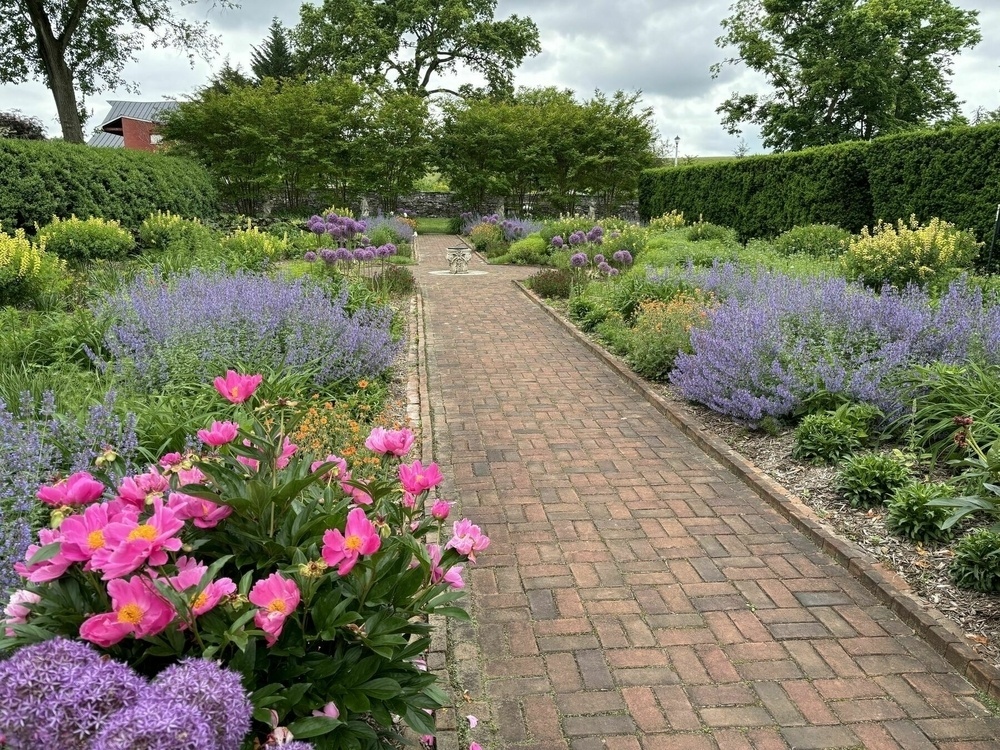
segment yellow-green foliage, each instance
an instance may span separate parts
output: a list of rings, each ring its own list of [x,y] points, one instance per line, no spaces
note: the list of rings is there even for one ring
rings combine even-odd
[[[54,253],[59,257],[70,262],[83,262],[95,259],[121,259],[134,249],[135,241],[130,232],[122,228],[118,221],[101,219],[96,217],[81,219],[73,215],[68,220],[54,216],[51,222],[38,230],[37,237],[44,245],[47,251]]]
[[[971,234],[957,229],[953,224],[934,218],[925,226],[921,225],[912,214],[908,223],[900,219],[895,226],[888,223],[878,225],[871,231],[865,226],[859,236],[852,238],[842,258],[842,262],[846,275],[850,278],[876,288],[888,283],[900,288],[910,283],[937,285],[944,283],[972,264],[978,252],[979,245]]]
[[[24,303],[38,303],[40,295],[47,291],[57,295],[64,291],[69,281],[65,266],[65,262],[45,252],[43,242],[35,246],[27,239],[23,230],[18,228],[13,236],[0,232],[0,305],[16,305]]]
[[[281,257],[288,249],[287,238],[280,238],[260,231],[257,227],[251,226],[248,221],[247,228],[237,230],[221,240],[221,245],[226,255],[243,260],[262,261],[269,261]]]
[[[217,238],[216,232],[197,219],[188,219],[168,211],[155,211],[144,220],[139,229],[139,242],[144,252],[168,252],[182,256],[214,251]]]
[[[331,214],[335,214],[338,216],[355,218],[351,208],[346,206],[342,207],[338,207],[335,205],[327,209],[321,216],[325,217]]]
[[[493,244],[503,242],[503,236],[502,231],[497,224],[481,223],[473,227],[470,232],[470,240],[474,246],[478,251],[483,251]]]
[[[658,217],[651,219],[649,223],[650,228],[657,231],[662,231],[668,229],[674,229],[682,227],[686,224],[684,217],[683,211],[678,211],[675,209]]]

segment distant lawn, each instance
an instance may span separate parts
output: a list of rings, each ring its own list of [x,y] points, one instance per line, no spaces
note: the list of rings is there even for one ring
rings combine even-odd
[[[448,225],[451,219],[438,217],[430,217],[426,218],[416,218],[418,234],[449,234]]]

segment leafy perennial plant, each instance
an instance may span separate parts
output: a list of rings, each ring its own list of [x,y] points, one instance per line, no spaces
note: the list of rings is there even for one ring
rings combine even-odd
[[[421,659],[429,644],[428,614],[465,615],[455,604],[462,595],[462,567],[488,546],[490,540],[467,518],[454,523],[449,540],[431,541],[442,532],[451,504],[427,499],[443,478],[437,464],[401,463],[414,441],[410,431],[374,429],[365,444],[392,480],[355,481],[338,455],[310,461],[288,440],[287,408],[282,404],[250,405],[261,378],[231,372],[215,381],[216,390],[235,407],[231,420],[217,421],[199,432],[203,450],[164,456],[144,473],[127,476],[114,486],[101,468],[40,489],[37,497],[52,509],[52,521],[16,568],[28,583],[13,595],[0,642],[0,652],[60,636],[89,641],[149,677],[190,656],[217,659],[240,674],[252,697],[255,738],[311,739],[319,749],[388,747],[399,719],[424,736],[434,731],[433,711],[446,701]],[[103,458],[108,466],[117,462],[110,450]]]

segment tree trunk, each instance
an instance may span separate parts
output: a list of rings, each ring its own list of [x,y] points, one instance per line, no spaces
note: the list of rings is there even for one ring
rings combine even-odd
[[[56,37],[52,31],[51,23],[41,0],[27,0],[26,5],[35,33],[38,53],[44,67],[48,85],[53,94],[56,105],[64,140],[77,143],[84,143],[82,122],[73,82],[73,76],[65,60],[65,51],[68,38],[75,29],[75,23],[69,28],[64,30],[65,39]],[[76,0],[80,4],[73,15],[77,20],[87,5],[87,0]]]

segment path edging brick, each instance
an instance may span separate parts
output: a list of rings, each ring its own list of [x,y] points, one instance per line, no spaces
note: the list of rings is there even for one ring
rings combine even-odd
[[[959,627],[935,608],[920,603],[911,592],[907,583],[895,573],[886,569],[855,544],[840,537],[821,523],[812,509],[729,446],[696,419],[679,411],[638,376],[520,282],[514,281],[516,287],[608,366],[701,449],[724,466],[760,497],[834,559],[973,684],[992,698],[1000,700],[1000,672],[967,644]]]

